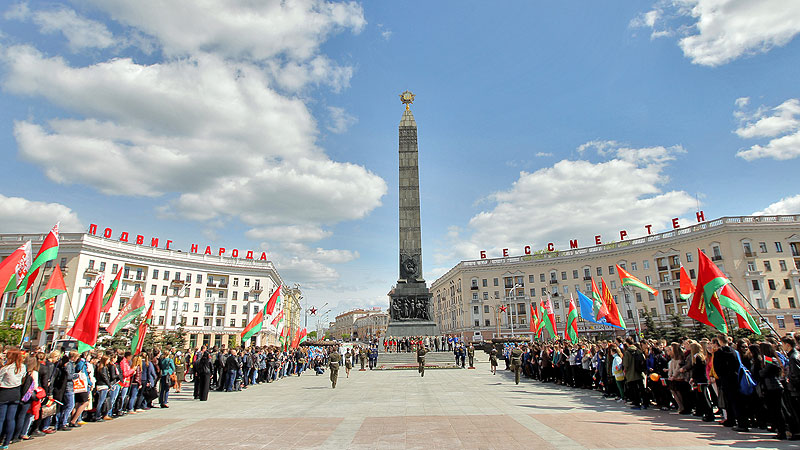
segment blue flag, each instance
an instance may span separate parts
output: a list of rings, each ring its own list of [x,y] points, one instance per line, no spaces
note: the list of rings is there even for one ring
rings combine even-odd
[[[598,324],[602,324],[606,321],[603,318],[603,322],[598,321],[594,316],[593,303],[591,299],[590,299],[582,293],[578,292],[579,303],[580,307],[580,313],[582,318],[586,321]]]

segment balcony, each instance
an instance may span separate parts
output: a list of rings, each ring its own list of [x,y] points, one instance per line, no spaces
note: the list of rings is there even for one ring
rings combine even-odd
[[[170,283],[171,286],[177,287],[181,287],[185,285],[187,283],[183,280],[179,279],[173,279]]]
[[[746,279],[748,277],[762,277],[763,275],[764,274],[760,271],[745,271],[744,277],[745,275]]]
[[[477,285],[472,285],[470,289],[473,290],[478,290],[479,288],[479,286]]]
[[[670,268],[673,269],[679,269],[680,267],[680,263],[672,263],[674,264],[670,264]]]
[[[723,259],[722,255],[715,255],[711,257],[712,262],[713,261],[721,261]]]
[[[592,279],[592,277],[590,276],[584,276],[583,279],[585,281],[591,281]]]
[[[208,281],[206,285],[207,287],[211,287],[212,288],[217,287],[215,283],[212,281]]]
[[[558,280],[554,279],[550,279],[549,282],[549,284],[554,285],[554,284],[558,284]]]
[[[227,282],[223,282],[221,281],[218,286],[219,288],[223,288],[223,289],[228,287],[228,283]]]
[[[87,268],[84,273],[84,276],[87,277],[95,277],[99,275],[100,273],[100,271],[96,269],[92,268]]]
[[[669,267],[667,266],[658,266],[657,269],[659,271],[668,271],[669,269]]]
[[[263,291],[261,287],[259,286],[254,286],[249,291],[251,295],[257,294],[261,294]]]
[[[752,251],[749,251],[745,250],[744,252],[744,256],[747,258],[753,258],[757,257],[757,253]]]

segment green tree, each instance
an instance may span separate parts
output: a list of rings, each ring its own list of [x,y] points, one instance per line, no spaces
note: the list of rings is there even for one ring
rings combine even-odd
[[[647,339],[662,339],[664,336],[664,329],[656,323],[650,312],[645,309],[642,314],[644,318],[645,326],[645,330],[643,330],[644,337]]]
[[[0,343],[4,345],[18,346],[22,336],[22,330],[10,327],[13,324],[19,324],[23,323],[25,319],[26,309],[21,307],[10,312],[6,320],[0,323]]]

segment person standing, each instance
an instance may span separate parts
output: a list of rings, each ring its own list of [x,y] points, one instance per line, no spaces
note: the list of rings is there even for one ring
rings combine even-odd
[[[518,385],[520,381],[520,377],[522,361],[521,360],[523,352],[516,343],[510,351],[511,367],[514,372],[515,380],[515,384]]]
[[[196,393],[196,398],[202,401],[207,401],[210,388],[211,373],[213,369],[211,360],[209,354],[205,345],[201,347],[200,354],[197,359],[194,366]]]
[[[371,365],[370,369],[375,369],[377,366],[378,353],[378,349],[377,346],[373,346],[373,347],[370,352],[371,361]]]
[[[175,365],[172,356],[168,351],[159,362],[159,366],[161,370],[159,392],[159,404],[161,408],[169,408],[168,403],[171,376],[175,371]]]
[[[725,409],[727,413],[727,418],[723,424],[725,426],[732,427],[736,431],[744,432],[748,431],[743,415],[739,410],[740,404],[739,381],[738,373],[739,371],[739,361],[736,352],[730,345],[726,335],[720,335],[712,340],[712,344],[718,349],[714,352],[713,365],[714,370],[717,375],[717,384],[721,391],[724,401]]]
[[[13,349],[6,352],[6,363],[0,370],[0,426],[2,426],[1,433],[3,437],[2,444],[2,448],[7,448],[14,432],[16,427],[16,421],[17,411],[21,397],[21,392],[20,387],[27,373],[26,367],[23,363],[23,353],[19,350]]]
[[[496,371],[498,363],[498,359],[497,356],[498,352],[496,348],[492,348],[490,355],[489,361],[490,363],[490,369],[493,375],[496,375]]]
[[[337,383],[339,367],[341,359],[341,355],[339,351],[338,347],[334,347],[332,352],[330,353],[329,358],[330,379],[332,384],[332,388],[335,389]],[[363,367],[363,361],[362,364]]]
[[[359,352],[360,366],[361,366],[360,370],[363,371],[365,370],[366,355],[366,351],[363,347],[359,347]]]
[[[474,355],[475,351],[474,346],[471,342],[467,350],[467,354],[469,361],[469,368],[474,368]]]
[[[425,356],[428,351],[424,346],[420,346],[417,351],[418,370],[421,376],[424,377],[425,363]]]
[[[182,356],[182,352],[178,351],[175,356],[175,392],[180,393],[181,391],[182,383],[185,377],[186,371],[186,367],[184,359]]]
[[[786,365],[784,372],[786,379],[786,389],[789,395],[784,395],[785,403],[787,403],[790,418],[789,425],[792,435],[791,440],[800,440],[800,353],[796,348],[796,341],[794,337],[788,335],[781,338],[781,344],[787,359]],[[715,357],[715,370],[716,368],[716,355]]]
[[[623,368],[625,375],[626,389],[629,393],[629,397],[633,406],[632,409],[642,409],[641,402],[641,393],[644,376],[643,374],[645,365],[644,355],[630,337],[627,341],[628,346],[623,357]]]
[[[353,355],[352,354],[351,349],[348,348],[346,353],[345,356],[345,360],[346,378],[349,378],[349,374],[353,364],[352,363],[352,359]]]
[[[223,378],[226,380],[225,392],[232,392],[235,387],[235,382],[239,369],[239,364],[237,360],[237,354],[235,349],[231,349],[230,353],[225,361],[224,374]]]

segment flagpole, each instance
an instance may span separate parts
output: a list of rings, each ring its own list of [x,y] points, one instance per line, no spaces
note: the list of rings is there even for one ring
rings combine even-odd
[[[776,336],[780,336],[770,323],[759,311],[750,301],[739,289],[731,280],[730,284],[739,294],[753,309],[759,316],[769,327],[772,332]]]
[[[44,271],[43,269],[41,275],[39,278],[39,282],[37,286],[36,293],[27,303],[26,307],[26,311],[19,346],[22,350],[23,346],[26,332],[28,331],[28,321],[31,320],[32,322],[33,314],[33,308],[31,307],[36,299],[38,299],[39,294],[44,278]],[[32,323],[30,328],[32,330]]]

